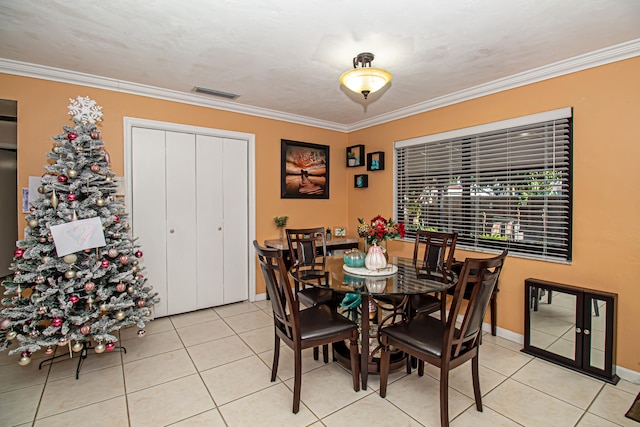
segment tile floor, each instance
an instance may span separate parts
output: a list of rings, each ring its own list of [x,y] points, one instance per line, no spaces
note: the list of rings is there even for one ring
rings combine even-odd
[[[136,328],[123,331],[121,339],[128,353],[114,352],[88,356],[77,381],[74,377],[77,357],[37,369],[43,355],[35,354],[31,365],[20,367],[16,358],[0,353],[0,426],[223,426],[439,426],[438,370],[428,366],[424,378],[399,372],[392,374],[386,400],[378,396],[378,376],[370,377],[369,390],[353,391],[349,372],[335,363],[324,364],[313,360],[310,350],[303,359],[302,406],[297,416],[291,413],[293,372],[291,352],[286,346],[281,353],[279,380],[269,382],[273,340],[272,323],[268,301],[240,303],[156,320],[148,324],[146,338],[136,338]],[[474,405],[469,363],[458,368],[451,373],[450,416],[452,426],[639,426],[623,416],[640,390],[640,386],[623,380],[613,386],[521,353],[521,345],[485,334],[480,357],[484,413],[477,412]]]

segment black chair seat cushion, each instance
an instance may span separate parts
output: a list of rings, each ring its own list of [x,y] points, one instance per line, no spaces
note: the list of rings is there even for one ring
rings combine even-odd
[[[393,339],[402,342],[409,347],[423,353],[431,354],[439,358],[442,354],[442,343],[444,334],[445,324],[440,320],[427,315],[421,315],[414,318],[409,322],[393,325],[386,327],[381,330],[382,335],[386,335]]]
[[[329,304],[333,302],[333,298],[334,296],[332,290],[315,287],[310,287],[300,290],[297,294],[298,300],[303,304],[308,307],[309,307],[321,304]]]
[[[441,306],[441,300],[433,294],[422,294],[418,295],[412,295],[410,300],[411,308],[414,313],[431,313],[440,310]]]
[[[312,340],[319,339],[344,332],[349,332],[358,328],[356,324],[325,305],[320,305],[299,311],[299,319],[301,340]]]

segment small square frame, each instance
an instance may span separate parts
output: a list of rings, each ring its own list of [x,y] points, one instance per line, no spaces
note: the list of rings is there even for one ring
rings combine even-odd
[[[365,174],[354,175],[354,188],[368,188],[368,176],[369,175]]]
[[[381,151],[376,152],[372,152],[367,154],[367,171],[380,171],[385,169],[385,153]]]
[[[346,235],[346,228],[342,227],[335,227],[334,232],[334,236],[337,237],[345,237]]]

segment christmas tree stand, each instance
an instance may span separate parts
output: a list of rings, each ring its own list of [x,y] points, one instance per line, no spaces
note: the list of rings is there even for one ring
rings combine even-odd
[[[80,371],[84,361],[89,355],[88,351],[93,349],[94,351],[92,354],[101,354],[104,350],[99,353],[95,351],[96,348],[90,343],[83,343],[83,347],[79,354],[79,358],[76,370],[76,380],[78,380]],[[61,354],[59,355],[55,355],[49,358],[42,361],[39,365],[39,369],[42,369],[42,367],[48,365],[52,365],[58,359],[69,356],[66,354]],[[122,346],[116,345],[108,351],[113,351],[117,350],[126,354],[126,348]]]

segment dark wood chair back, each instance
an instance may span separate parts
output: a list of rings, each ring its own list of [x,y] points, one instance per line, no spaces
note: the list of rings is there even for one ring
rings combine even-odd
[[[325,265],[327,253],[324,227],[318,227],[314,228],[294,229],[285,229],[292,265],[313,269],[323,269]]]
[[[496,257],[483,259],[467,258],[464,263],[455,290],[447,319],[445,341],[445,351],[451,351],[451,357],[455,358],[462,352],[477,346],[482,329],[483,322],[489,303],[497,284],[508,251],[504,250],[502,254]],[[464,310],[462,321],[460,328],[456,330],[456,322],[462,309],[465,292],[469,292],[468,302]]]
[[[457,233],[445,233],[423,230],[417,230],[414,245],[413,259],[414,265],[420,270],[424,270],[427,276],[442,274],[442,277],[447,281],[451,276],[451,271],[457,239]],[[410,300],[410,315],[418,314],[422,313],[427,314],[440,310],[443,321],[446,310],[446,299],[447,291],[440,292],[440,297],[430,294],[412,296]],[[411,368],[408,364],[407,369],[409,373]]]
[[[445,269],[451,270],[452,266],[457,238],[457,233],[445,233],[423,230],[418,230],[416,234],[413,257],[414,263],[416,267],[433,271]]]
[[[301,339],[297,328],[298,322],[298,305],[295,300],[288,276],[287,270],[285,266],[283,255],[281,250],[277,249],[260,247],[255,240],[254,245],[262,272],[266,283],[267,293],[271,302],[274,318],[274,325],[284,336],[293,341]]]

